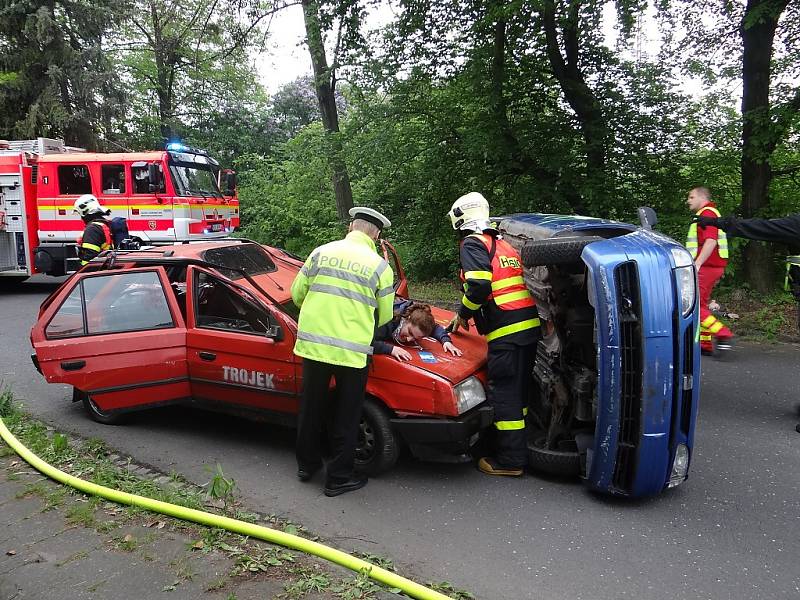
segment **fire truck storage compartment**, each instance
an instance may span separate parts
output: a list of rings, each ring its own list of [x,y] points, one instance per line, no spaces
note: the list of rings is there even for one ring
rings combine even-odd
[[[26,258],[24,248],[24,221],[22,207],[21,181],[19,174],[1,174],[0,179],[0,271],[15,271],[26,266]]]

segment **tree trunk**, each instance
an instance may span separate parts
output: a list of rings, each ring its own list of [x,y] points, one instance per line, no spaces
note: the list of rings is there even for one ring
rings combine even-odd
[[[521,174],[531,175],[546,188],[555,191],[559,186],[557,174],[544,168],[539,162],[527,152],[520,142],[508,117],[508,104],[505,90],[506,86],[507,21],[503,14],[507,0],[494,0],[490,4],[498,18],[491,27],[492,50],[488,102],[489,113],[492,121],[498,150],[496,158],[497,165],[503,172],[514,175]],[[567,190],[562,188],[561,192],[576,213],[582,214],[584,210],[579,194]]]
[[[153,30],[153,47],[156,68],[157,90],[160,132],[162,137],[168,142],[172,137],[172,98],[170,93],[169,76],[168,70],[171,63],[169,60],[165,60],[168,49],[164,38],[159,15],[159,9],[155,1],[151,1],[150,5]]]
[[[770,120],[770,102],[769,98],[773,41],[780,16],[789,0],[749,0],[740,28],[743,44],[743,59],[742,82],[743,86],[742,105],[743,124],[742,137],[743,148],[741,164],[742,178],[742,211],[745,218],[758,216],[761,210],[769,206],[768,190],[772,176],[770,158],[779,140]],[[769,292],[774,282],[773,250],[758,242],[750,242],[744,249],[744,271],[746,280],[759,292]]]
[[[547,54],[554,74],[568,103],[575,113],[580,125],[586,156],[586,188],[592,196],[592,204],[589,208],[600,209],[609,205],[604,199],[608,192],[607,186],[606,157],[611,138],[611,132],[603,114],[601,102],[587,84],[579,64],[579,11],[581,3],[579,0],[570,0],[567,18],[562,21],[564,56],[558,37],[555,0],[544,0],[542,14],[543,27],[545,32]]]
[[[353,207],[352,192],[347,168],[343,156],[343,148],[339,132],[339,124],[337,108],[335,100],[335,80],[328,66],[320,28],[318,5],[317,0],[302,0],[307,41],[315,78],[315,89],[322,117],[323,126],[327,134],[328,142],[328,158],[332,173],[332,177],[338,216],[343,221],[349,220],[349,209]]]

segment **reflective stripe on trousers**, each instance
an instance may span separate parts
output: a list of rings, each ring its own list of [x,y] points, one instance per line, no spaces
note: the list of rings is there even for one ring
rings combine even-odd
[[[493,341],[505,336],[522,331],[539,327],[541,319],[537,318],[525,320],[499,328],[491,332],[485,336],[487,341]]]

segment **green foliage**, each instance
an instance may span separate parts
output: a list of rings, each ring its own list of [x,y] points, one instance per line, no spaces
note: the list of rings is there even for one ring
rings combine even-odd
[[[444,581],[446,582],[430,583],[426,584],[433,590],[444,593],[455,600],[475,600],[475,597],[467,591],[456,588],[451,583]]]
[[[259,23],[266,15],[268,7],[260,1],[245,3],[223,0],[186,0],[182,2],[131,0],[130,16],[116,33],[119,66],[127,75],[134,89],[128,108],[124,137],[136,147],[161,147],[164,138],[180,137],[192,141],[202,141],[222,152],[223,160],[231,160],[234,152],[246,151],[247,146],[237,144],[237,134],[245,131],[249,134],[242,144],[257,141],[259,126],[249,130],[241,125],[235,126],[236,119],[250,118],[263,108],[265,97],[257,83],[246,51],[262,32]]]
[[[217,462],[212,475],[212,479],[209,481],[207,494],[209,498],[218,499],[222,500],[226,507],[233,499],[236,485],[234,479],[225,477],[222,467]]]
[[[64,138],[69,144],[95,148],[101,145],[101,138],[111,120],[120,114],[124,98],[122,82],[115,76],[105,37],[124,18],[125,6],[109,0],[81,3],[59,0],[25,0],[3,4],[0,22],[0,138],[30,138],[41,136]]]
[[[52,438],[53,451],[55,455],[62,455],[69,450],[69,445],[68,438],[63,434],[59,433],[55,433]]]
[[[95,514],[96,502],[84,502],[76,501],[67,508],[66,517],[68,523],[73,524],[79,524],[85,527],[93,527],[96,523]]]
[[[295,557],[292,552],[283,548],[274,546],[263,548],[253,551],[238,550],[233,553],[236,557],[236,562],[231,574],[238,575],[270,571],[273,567],[280,567],[295,561]]]
[[[14,403],[14,398],[10,388],[8,387],[2,386],[2,382],[0,382],[0,417],[6,419],[18,411]]]
[[[352,578],[343,581],[332,588],[334,596],[342,600],[365,600],[373,597],[375,593],[381,589],[374,581],[370,579],[368,571],[362,571]]]
[[[0,137],[66,136],[69,143],[106,149],[159,147],[168,134],[207,149],[223,164],[239,170],[242,234],[304,256],[318,245],[342,237],[346,228],[337,218],[329,157],[340,145],[352,185],[354,203],[378,207],[394,221],[388,233],[414,280],[455,280],[458,244],[445,215],[455,198],[474,189],[487,196],[496,215],[518,212],[577,213],[636,222],[636,206],[651,205],[659,215],[658,229],[682,242],[691,216],[684,201],[690,187],[709,186],[723,215],[739,211],[742,203],[741,31],[757,25],[783,4],[768,2],[708,4],[679,0],[659,4],[665,45],[657,58],[632,53],[645,6],[640,0],[615,1],[619,39],[614,49],[606,44],[602,3],[494,1],[467,3],[457,0],[408,3],[382,30],[369,33],[364,28],[365,2],[322,1],[317,7],[322,31],[340,33],[328,75],[337,81],[340,134],[324,135],[312,77],[304,73],[269,97],[260,84],[251,58],[263,39],[265,18],[281,5],[258,0],[101,1],[83,5],[62,1],[23,0],[3,8],[0,41]],[[776,31],[769,107],[761,111],[749,152],[771,164],[774,177],[760,216],[769,217],[800,211],[800,147],[796,73],[800,54],[799,3],[788,3]],[[568,63],[570,54],[548,42],[544,27],[547,5],[555,12],[555,34],[562,45],[570,31],[578,31],[572,84],[583,84],[580,108],[568,82],[557,71],[556,49]],[[711,87],[697,100],[682,92],[687,74]],[[739,283],[741,249],[734,245],[733,278]]]
[[[306,595],[312,593],[320,594],[331,587],[331,578],[326,574],[317,572],[301,571],[298,578],[285,586],[283,597],[290,599],[301,598]]]
[[[321,126],[314,124],[302,130],[298,136],[279,147],[278,158],[264,159],[249,157],[243,158],[255,166],[251,171],[242,175],[239,193],[242,209],[243,235],[287,250],[305,257],[317,245],[342,237],[346,229],[337,220],[330,170],[324,152],[326,141]]]

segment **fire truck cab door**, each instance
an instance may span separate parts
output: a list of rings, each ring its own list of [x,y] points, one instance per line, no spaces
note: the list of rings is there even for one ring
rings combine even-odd
[[[297,385],[295,377],[294,336],[279,311],[273,310],[243,287],[220,278],[212,272],[201,267],[191,266],[188,271],[188,326],[187,355],[193,396],[197,401],[214,403],[214,408],[242,413],[267,411],[281,421],[298,411]]]
[[[133,269],[79,273],[72,277],[45,310],[31,331],[31,339],[39,369],[48,382],[69,384],[89,395],[102,411],[168,403],[189,398],[185,322],[165,271],[161,266]]]

